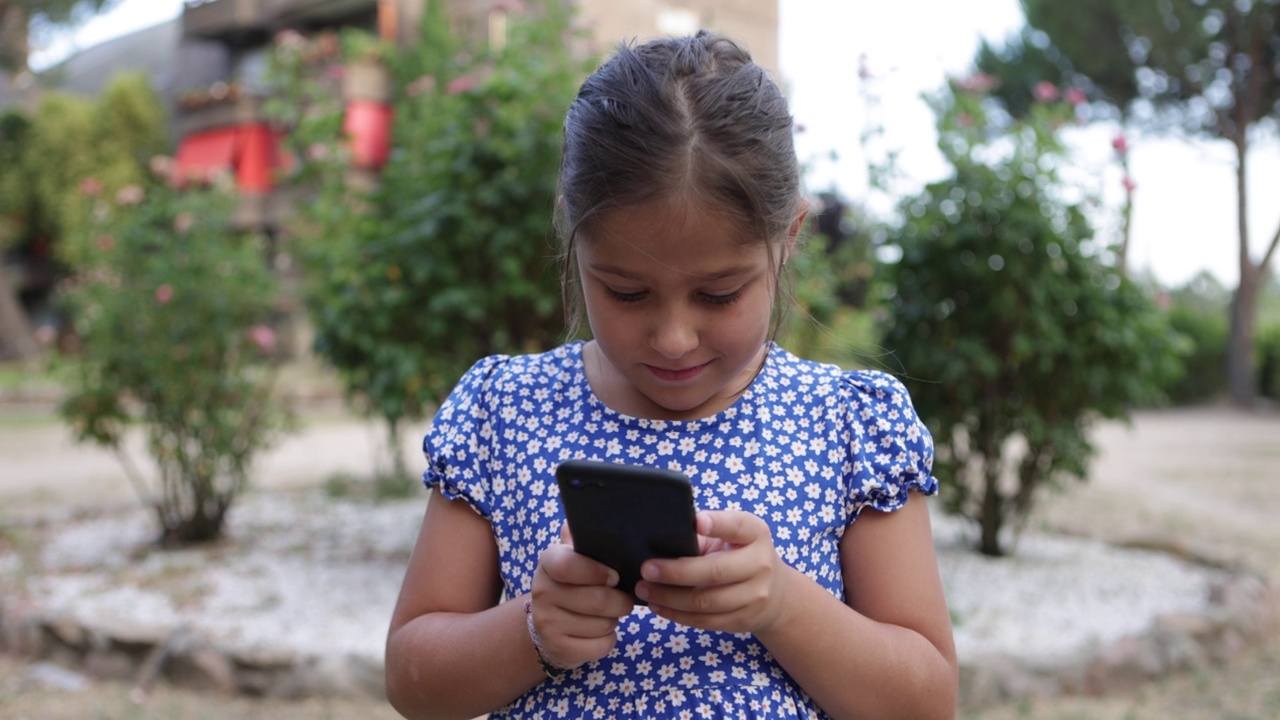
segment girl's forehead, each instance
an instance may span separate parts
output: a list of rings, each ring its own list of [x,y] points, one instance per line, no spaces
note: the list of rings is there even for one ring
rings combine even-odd
[[[748,223],[726,209],[713,203],[682,197],[675,197],[644,202],[611,208],[601,213],[586,232],[589,239],[605,241],[609,238],[629,238],[637,235],[660,236],[702,236],[711,239],[725,239],[748,247],[761,244]]]

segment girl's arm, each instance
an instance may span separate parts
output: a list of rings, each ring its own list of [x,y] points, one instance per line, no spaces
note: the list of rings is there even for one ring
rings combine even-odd
[[[524,606],[527,596],[499,604],[501,590],[498,555],[491,525],[461,500],[451,500],[433,492],[391,622],[386,649],[386,690],[391,704],[406,718],[474,718],[503,706],[547,679],[528,633]],[[533,583],[534,613],[545,650],[559,663],[572,666],[603,657],[613,647],[617,620],[631,611],[631,597],[608,585],[617,575],[604,566],[574,552],[571,546],[557,544],[541,552]]]
[[[452,501],[433,491],[391,621],[386,650],[386,688],[389,701],[406,718],[473,718],[504,705],[545,679],[527,635],[522,602],[497,603],[501,590],[496,546],[490,524],[461,500]]]
[[[744,512],[712,512],[699,515],[699,532],[724,549],[693,559],[645,563],[646,580],[637,591],[647,594],[654,611],[677,622],[709,629],[753,633],[792,677],[831,717],[921,718],[955,718],[958,670],[948,611],[943,595],[924,497],[918,496],[890,514],[865,509],[840,542],[847,605],[779,558],[774,550],[766,522]]]

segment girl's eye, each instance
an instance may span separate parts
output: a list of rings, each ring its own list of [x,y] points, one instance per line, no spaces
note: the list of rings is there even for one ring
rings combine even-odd
[[[726,305],[732,303],[741,297],[741,291],[740,290],[725,294],[702,294],[703,301],[714,305]]]
[[[645,295],[644,291],[630,292],[621,292],[610,288],[606,288],[609,295],[613,300],[625,303],[636,302],[642,299]]]

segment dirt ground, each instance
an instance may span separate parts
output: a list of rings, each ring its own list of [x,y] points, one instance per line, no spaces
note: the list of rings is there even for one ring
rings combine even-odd
[[[1250,569],[1278,581],[1280,575],[1280,410],[1249,412],[1215,407],[1137,413],[1131,426],[1108,423],[1094,431],[1099,451],[1090,482],[1043,499],[1035,525],[1114,541],[1153,545]],[[1189,720],[1280,720],[1280,639],[1274,638],[1219,667],[1207,667],[1154,682],[1129,695],[1100,698],[1055,698],[962,712],[964,720],[1048,719],[1148,720],[1174,718]],[[380,719],[398,717],[384,702],[314,699],[299,701],[247,699],[159,687],[141,703],[133,701],[127,684],[88,681],[80,690],[55,690],[30,680],[31,666],[0,654],[0,718],[36,719],[282,718]],[[0,425],[0,506],[32,510],[84,502],[128,501],[128,488],[109,458],[71,447],[60,427]],[[349,419],[333,418],[308,425],[304,432],[275,451],[264,463],[279,484],[286,486],[322,481],[328,471],[360,468],[375,441],[352,447],[351,437],[373,437],[373,432]],[[61,472],[38,459],[60,456],[69,462]]]

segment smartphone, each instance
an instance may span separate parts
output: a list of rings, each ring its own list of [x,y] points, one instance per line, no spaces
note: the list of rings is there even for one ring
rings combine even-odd
[[[651,558],[672,558],[698,554],[695,509],[690,481],[683,473],[662,469],[586,460],[572,460],[560,464],[555,472],[575,551],[618,570],[620,589],[633,594],[642,563]]]

